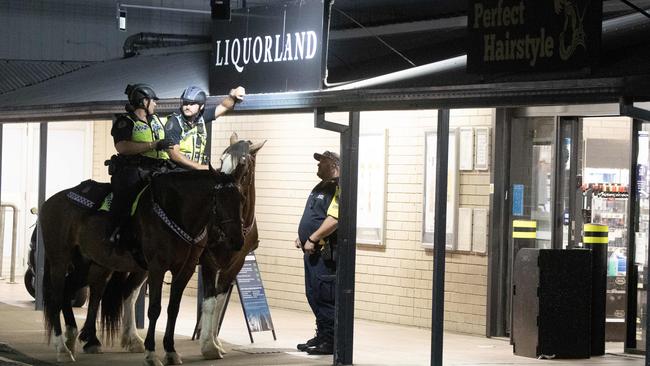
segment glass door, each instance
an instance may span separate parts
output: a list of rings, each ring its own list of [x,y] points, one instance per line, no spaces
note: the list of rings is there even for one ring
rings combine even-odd
[[[553,198],[554,192],[554,144],[556,137],[556,119],[552,117],[540,118],[513,118],[510,125],[510,167],[508,192],[510,205],[507,212],[509,229],[508,244],[508,265],[506,279],[508,289],[512,289],[512,278],[513,264],[518,251],[523,248],[540,248],[547,249],[552,248],[554,213],[555,207]],[[529,239],[513,239],[513,226],[516,222],[525,226],[531,224],[536,227],[536,235]],[[511,310],[512,296],[511,292],[507,291],[508,301],[506,301],[506,333],[511,335]],[[532,230],[530,227],[524,230]]]
[[[633,134],[636,138],[635,145],[636,154],[635,173],[631,180],[635,199],[631,209],[632,215],[633,239],[631,243],[628,259],[628,290],[627,321],[628,325],[625,344],[626,352],[645,353],[646,347],[646,324],[647,320],[646,307],[647,298],[648,250],[650,227],[650,174],[649,170],[650,164],[650,123],[644,123],[635,119]]]
[[[553,244],[555,249],[571,249],[577,246],[580,240],[581,216],[581,210],[578,209],[578,205],[581,201],[580,187],[582,183],[581,174],[581,165],[582,161],[579,150],[581,131],[578,118],[572,117],[562,117],[557,119],[557,128],[558,132],[555,145],[557,158],[555,164],[555,198],[555,222],[553,234],[554,238]]]

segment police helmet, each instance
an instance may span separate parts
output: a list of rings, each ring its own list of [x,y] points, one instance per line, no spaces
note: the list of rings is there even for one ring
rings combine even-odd
[[[144,84],[129,84],[126,88],[125,93],[128,97],[129,103],[134,107],[144,106],[143,101],[144,99],[157,100],[159,99],[154,91],[150,85]]]
[[[190,86],[185,89],[181,95],[181,101],[184,103],[196,103],[200,105],[204,105],[206,101],[207,97],[205,92],[200,88],[196,86]]]

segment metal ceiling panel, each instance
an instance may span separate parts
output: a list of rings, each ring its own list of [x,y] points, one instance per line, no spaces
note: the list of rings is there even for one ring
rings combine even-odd
[[[208,72],[209,52],[203,51],[190,52],[156,55],[146,55],[97,63],[40,83],[0,95],[0,107],[15,107],[29,105],[44,105],[106,101],[116,101],[127,100],[123,93],[128,83],[150,83],[160,98],[177,98],[186,86],[195,85],[208,90]],[[25,76],[42,70],[45,66],[37,65],[28,70],[14,70],[15,76],[8,72],[7,79],[11,75],[12,85],[20,82]],[[223,86],[228,89],[233,86]]]
[[[45,61],[6,60],[0,60],[0,95],[25,87],[37,84],[42,82],[89,66],[92,63],[86,62]]]

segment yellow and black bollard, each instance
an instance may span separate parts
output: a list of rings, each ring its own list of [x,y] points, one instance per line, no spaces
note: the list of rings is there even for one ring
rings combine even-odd
[[[520,249],[525,248],[536,248],[537,228],[537,222],[533,220],[513,220],[512,225],[512,241],[511,264],[510,271],[514,271],[514,261]],[[510,343],[513,344],[513,333],[512,329],[514,320],[512,308],[513,304],[512,301],[514,294],[514,280],[512,284],[510,300],[510,329],[511,327],[510,336]]]
[[[537,222],[533,220],[513,220],[513,232],[512,237],[515,239],[536,239]]]
[[[591,318],[591,356],[605,355],[605,333],[606,311],[607,269],[608,226],[599,224],[585,224],[583,241],[586,248],[590,249],[592,254],[592,295]]]

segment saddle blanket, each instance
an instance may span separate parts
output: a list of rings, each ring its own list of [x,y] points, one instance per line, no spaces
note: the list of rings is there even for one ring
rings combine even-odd
[[[109,212],[111,207],[113,196],[110,183],[100,183],[90,179],[80,183],[78,186],[68,189],[66,195],[69,200],[81,207],[97,211],[104,211]],[[144,187],[139,193],[132,205],[131,210],[131,216],[134,215],[141,196],[147,186]]]
[[[100,183],[89,179],[72,188],[67,190],[66,197],[74,203],[81,207],[94,210],[110,211],[110,203],[112,200],[111,183]]]

